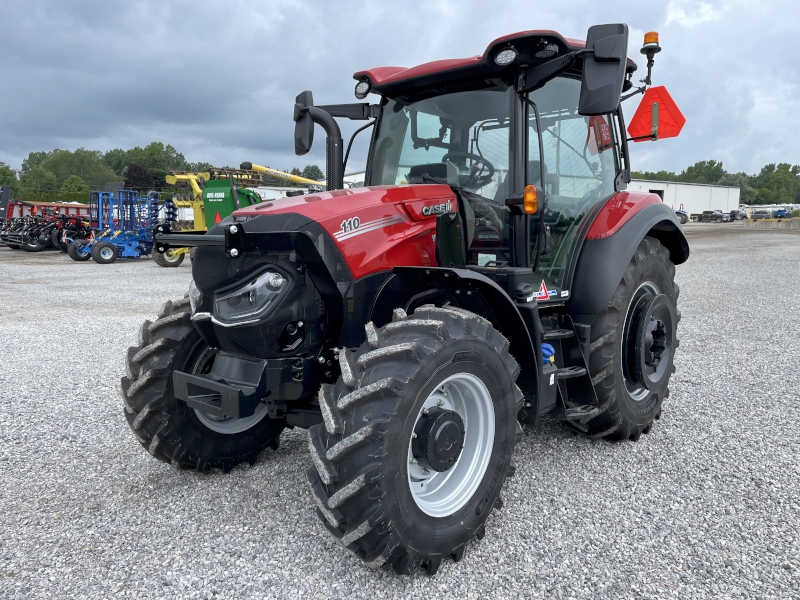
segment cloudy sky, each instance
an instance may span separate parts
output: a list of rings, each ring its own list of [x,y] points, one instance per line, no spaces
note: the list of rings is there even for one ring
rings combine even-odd
[[[625,21],[631,28],[630,56],[644,67],[638,51],[644,31],[658,30],[663,50],[656,58],[653,83],[667,86],[688,120],[680,138],[634,145],[633,168],[640,170],[679,170],[701,159],[722,159],[727,170],[754,173],[767,162],[800,162],[800,55],[796,40],[800,27],[799,0],[642,1],[440,0],[394,2],[339,0],[1,0],[0,5],[0,159],[17,169],[30,151],[84,147],[94,149],[127,148],[157,140],[172,144],[190,160],[229,166],[247,160],[282,168],[324,162],[322,143],[308,157],[293,156],[292,119],[293,97],[309,88],[318,104],[354,101],[352,72],[382,64],[410,66],[432,60],[480,54],[495,37],[526,29],[555,29],[567,37],[583,38],[590,24]],[[365,148],[356,148],[348,172],[363,164]],[[629,117],[635,109],[638,97],[623,105]]]

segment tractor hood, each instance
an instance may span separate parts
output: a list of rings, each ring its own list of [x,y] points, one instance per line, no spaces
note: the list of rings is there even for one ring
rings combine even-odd
[[[433,236],[438,214],[456,210],[457,203],[455,194],[448,185],[419,185],[381,186],[346,189],[292,197],[251,206],[234,212],[230,219],[244,223],[245,231],[309,230],[310,236],[319,229],[308,225],[314,222],[329,236],[343,257],[355,279],[377,272],[389,270],[396,265],[436,266]],[[227,218],[221,225],[230,222]]]

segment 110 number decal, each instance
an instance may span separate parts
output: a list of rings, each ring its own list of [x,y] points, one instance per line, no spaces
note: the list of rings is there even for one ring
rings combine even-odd
[[[341,224],[341,229],[343,234],[352,232],[357,230],[360,225],[360,221],[359,217],[353,217],[343,221]]]

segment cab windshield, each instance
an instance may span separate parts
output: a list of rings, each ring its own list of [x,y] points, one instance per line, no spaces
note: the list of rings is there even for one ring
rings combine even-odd
[[[490,265],[508,263],[511,253],[511,214],[505,203],[510,162],[511,103],[517,101],[511,88],[498,86],[491,89],[457,92],[409,103],[389,99],[385,107],[375,142],[370,185],[381,185],[446,182],[458,189],[466,216],[465,227],[469,250],[467,259],[470,264]]]
[[[385,107],[376,141],[370,185],[386,185],[412,183],[434,183],[431,177],[465,189],[487,200],[494,200],[507,176],[509,167],[510,93],[511,89],[498,87],[490,90],[465,91],[430,98],[407,104],[390,99]]]

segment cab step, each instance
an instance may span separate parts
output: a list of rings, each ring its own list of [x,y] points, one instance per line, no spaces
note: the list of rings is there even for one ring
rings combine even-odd
[[[574,378],[584,376],[587,372],[585,368],[576,366],[571,366],[569,367],[561,368],[556,371],[556,379],[561,380]]]
[[[565,419],[569,421],[576,421],[581,423],[585,423],[596,416],[600,414],[600,410],[598,407],[585,405],[566,409],[565,412]]]
[[[544,340],[563,339],[569,338],[574,336],[574,331],[567,329],[556,329],[554,330],[545,331],[543,337]]]

